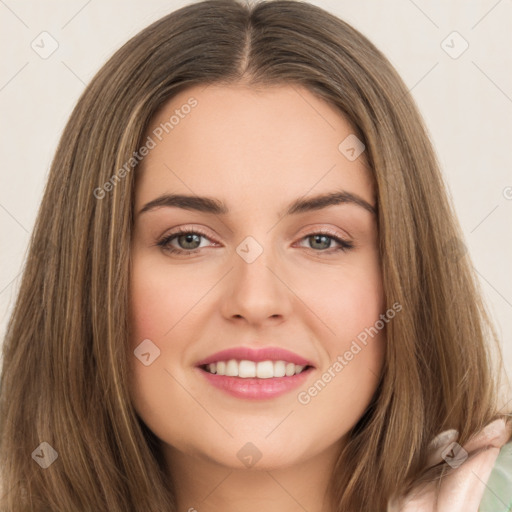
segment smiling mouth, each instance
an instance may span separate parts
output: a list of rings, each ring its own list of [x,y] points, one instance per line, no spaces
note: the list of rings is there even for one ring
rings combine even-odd
[[[224,361],[219,361],[199,366],[203,371],[215,375],[231,377],[238,377],[242,379],[247,379],[254,378],[265,379],[285,377],[291,377],[302,373],[312,368],[310,365],[299,365],[283,360],[274,361],[270,360],[255,362],[256,361],[231,359]]]

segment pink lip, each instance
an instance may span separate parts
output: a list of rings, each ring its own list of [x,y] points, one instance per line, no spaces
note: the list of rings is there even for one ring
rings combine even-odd
[[[198,371],[207,379],[209,383],[232,396],[237,398],[258,400],[274,398],[286,393],[300,386],[307,378],[312,370],[312,368],[303,371],[300,374],[288,377],[279,377],[264,379],[221,376],[209,373],[205,370],[198,368]]]
[[[267,399],[274,398],[288,392],[302,384],[311,372],[312,368],[307,369],[297,375],[286,377],[277,377],[265,379],[255,378],[245,378],[213,375],[200,367],[212,363],[234,359],[238,361],[247,360],[258,362],[267,360],[276,361],[280,360],[293,363],[297,365],[314,367],[313,363],[290,351],[276,347],[269,347],[258,349],[246,347],[231,348],[213,354],[197,363],[198,370],[207,380],[212,385],[234,397],[246,399]]]
[[[216,353],[198,362],[196,366],[201,366],[220,361],[227,361],[234,358],[236,361],[247,360],[258,362],[267,360],[276,361],[281,360],[304,366],[314,366],[313,363],[305,359],[290,351],[276,347],[269,347],[258,349],[247,347],[236,347],[238,348],[227,349]]]

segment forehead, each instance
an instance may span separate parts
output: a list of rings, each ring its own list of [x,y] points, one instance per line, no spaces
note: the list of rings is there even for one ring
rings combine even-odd
[[[284,195],[291,197],[342,188],[358,194],[371,203],[373,196],[371,175],[366,163],[364,152],[357,159],[347,158],[345,141],[356,141],[354,130],[340,112],[305,88],[290,84],[255,89],[249,86],[239,85],[198,85],[182,91],[162,106],[152,119],[144,139],[151,138],[153,147],[142,161],[137,171],[137,204],[166,192],[222,196],[226,201],[259,198],[261,202],[272,201],[277,207]]]

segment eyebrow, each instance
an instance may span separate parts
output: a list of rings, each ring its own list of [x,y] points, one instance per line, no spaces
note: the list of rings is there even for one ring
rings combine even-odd
[[[344,204],[352,204],[361,207],[376,216],[376,208],[358,195],[353,193],[341,190],[337,192],[327,193],[314,196],[307,198],[301,198],[297,199],[287,206],[283,211],[279,212],[279,218],[283,215],[290,215],[319,210],[335,205]],[[211,197],[195,196],[180,194],[164,194],[149,202],[139,211],[138,215],[162,207],[174,207],[219,215],[223,215],[229,213],[229,209],[223,202]]]

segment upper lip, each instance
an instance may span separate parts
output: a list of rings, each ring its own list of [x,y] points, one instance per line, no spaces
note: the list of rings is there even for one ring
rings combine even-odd
[[[196,366],[201,366],[220,361],[226,361],[234,359],[239,361],[246,360],[257,362],[269,360],[274,361],[280,360],[293,363],[297,365],[308,366],[314,366],[312,362],[290,351],[277,347],[266,347],[258,349],[244,346],[224,350],[217,352],[198,362]]]

